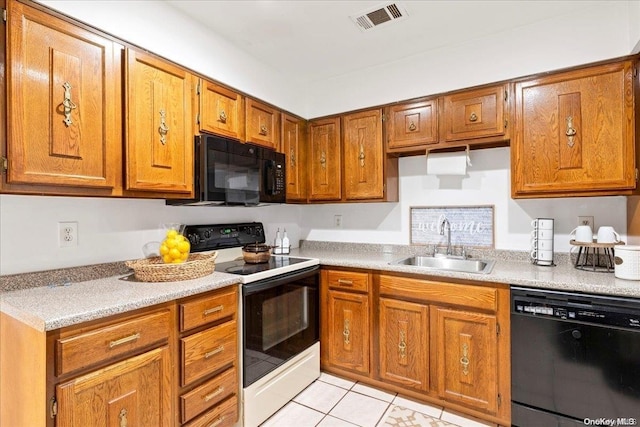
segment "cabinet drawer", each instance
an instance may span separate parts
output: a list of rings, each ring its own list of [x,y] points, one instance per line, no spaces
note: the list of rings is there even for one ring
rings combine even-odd
[[[226,292],[180,304],[179,310],[180,316],[180,331],[188,330],[227,317],[232,316],[236,313],[237,301],[236,296],[237,292],[235,288]]]
[[[235,361],[237,353],[237,322],[234,320],[181,339],[182,375],[182,386],[186,385],[197,379],[205,376]]]
[[[170,329],[170,310],[165,310],[96,329],[73,336],[56,340],[56,374],[59,375],[88,367],[155,344],[159,345],[167,342]]]
[[[226,427],[234,425],[238,418],[238,404],[237,395],[230,398],[208,412],[199,417],[195,420],[185,425],[184,427]]]
[[[402,277],[380,275],[380,295],[396,297],[405,297],[422,302],[471,307],[495,312],[497,309],[497,289],[490,287],[471,285],[455,284],[424,280],[419,280]]]
[[[332,288],[340,288],[346,290],[369,292],[369,274],[367,273],[343,271],[328,271],[327,274],[328,285]]]
[[[217,404],[229,396],[238,392],[238,373],[235,367],[226,371],[200,386],[181,396],[181,414],[183,423],[188,421],[207,409]]]

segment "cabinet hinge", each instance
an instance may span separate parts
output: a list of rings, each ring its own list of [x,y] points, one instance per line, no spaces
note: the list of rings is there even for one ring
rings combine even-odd
[[[498,323],[496,323],[496,334],[499,335],[500,335],[500,324]]]
[[[506,129],[508,126],[508,121],[506,118],[504,121],[504,128]]]
[[[634,77],[637,77],[638,75],[638,69],[636,68],[635,67],[633,73]],[[6,20],[6,10],[5,12],[5,22]]]
[[[201,91],[201,81],[202,83],[201,79],[200,82],[199,80],[196,86],[196,94],[199,95],[200,95]]]
[[[51,399],[50,404],[50,416],[53,420],[55,418],[58,412],[58,410],[57,401],[55,396],[54,395]]]
[[[384,114],[382,114],[381,119],[383,122],[387,120],[387,116]]]
[[[7,9],[2,9],[3,21],[6,23],[8,19]]]
[[[505,89],[504,94],[504,101],[507,101],[508,99],[508,93]]]
[[[197,113],[196,116],[196,124],[198,124],[199,126],[200,122],[200,113]]]
[[[1,172],[6,173],[8,169],[8,159],[5,157],[0,157],[0,166]]]
[[[498,407],[500,407],[502,403],[502,398],[500,393],[498,393],[497,397],[497,401]]]

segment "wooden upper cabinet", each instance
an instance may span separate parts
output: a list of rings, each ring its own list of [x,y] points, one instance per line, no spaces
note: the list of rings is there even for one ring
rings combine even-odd
[[[340,200],[342,196],[341,187],[341,155],[340,132],[340,117],[313,121],[309,123],[309,145],[310,149],[307,161],[310,175],[309,180],[309,200],[318,201],[323,201]]]
[[[307,185],[307,174],[306,159],[307,150],[306,125],[304,120],[286,114],[282,114],[282,151],[286,157],[286,193],[287,201],[305,201],[307,193],[306,189]]]
[[[240,140],[244,140],[245,122],[244,99],[241,95],[229,89],[206,80],[202,79],[199,84],[199,107],[198,124],[199,130],[222,135]]]
[[[152,55],[131,49],[127,49],[127,59],[126,78],[127,82],[126,111],[128,119],[126,129],[126,189],[170,193],[177,193],[175,197],[184,197],[185,193],[192,194],[194,181],[193,168],[194,139],[191,109],[193,90],[193,77],[186,70]]]
[[[395,105],[388,107],[385,113],[387,120],[386,126],[387,144],[387,152],[395,152],[416,151],[438,143],[438,121],[437,110],[438,104],[436,99],[424,101]]]
[[[280,150],[280,111],[256,100],[250,98],[246,98],[246,142],[252,143],[276,150]]]
[[[511,141],[512,181],[512,194],[513,198],[530,197],[619,194],[621,190],[635,189],[634,122],[633,61],[624,61],[551,75],[517,83],[516,88],[515,138]]]
[[[508,100],[508,84],[457,92],[441,97],[440,124],[440,142],[446,142],[468,140],[472,140],[491,137],[506,138],[506,131],[508,124],[507,115],[509,110],[507,106]]]
[[[7,155],[8,161],[7,182],[11,184],[44,184],[102,189],[112,189],[118,185],[121,172],[121,74],[122,70],[121,53],[123,47],[96,34],[18,2],[8,2],[7,73],[7,102],[8,120]]]
[[[344,166],[345,196],[347,200],[368,199],[381,199],[384,195],[384,161],[385,157],[382,138],[382,113],[380,109],[367,111],[343,116],[343,126],[344,138],[343,142],[344,158]]]

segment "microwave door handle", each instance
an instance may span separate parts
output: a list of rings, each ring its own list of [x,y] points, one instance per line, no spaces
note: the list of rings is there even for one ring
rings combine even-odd
[[[266,163],[265,171],[265,175],[266,182],[265,191],[270,195],[276,194],[275,189],[275,161],[269,159]]]

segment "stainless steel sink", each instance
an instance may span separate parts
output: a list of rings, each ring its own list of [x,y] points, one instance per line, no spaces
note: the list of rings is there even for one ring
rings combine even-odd
[[[460,258],[444,257],[418,256],[413,256],[392,262],[390,264],[409,265],[432,270],[454,271],[461,272],[486,274],[490,273],[496,261],[464,259]]]

